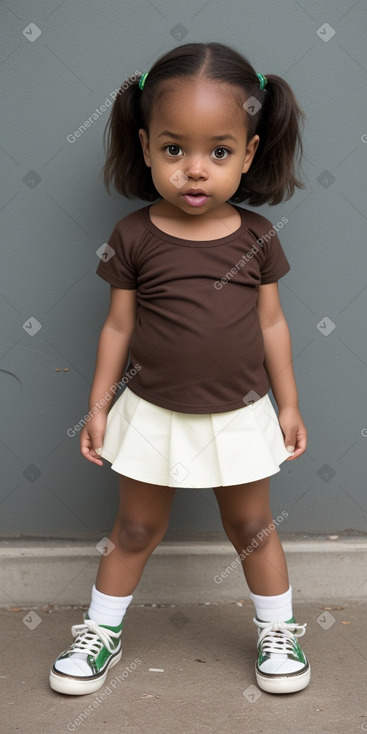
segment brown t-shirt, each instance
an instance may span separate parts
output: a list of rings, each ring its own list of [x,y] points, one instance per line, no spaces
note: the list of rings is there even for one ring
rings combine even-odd
[[[258,285],[276,282],[290,270],[290,266],[270,221],[258,214],[237,206],[242,222],[240,227],[230,235],[212,241],[192,241],[172,236],[158,229],[150,220],[149,205],[118,220],[108,243],[114,254],[107,247],[96,272],[114,287],[137,290],[137,319],[130,343],[130,360],[126,369],[128,373],[137,362],[141,368],[128,381],[128,388],[147,401],[167,409],[187,413],[218,413],[239,409],[268,393],[270,385],[264,366],[264,344],[256,307]]]

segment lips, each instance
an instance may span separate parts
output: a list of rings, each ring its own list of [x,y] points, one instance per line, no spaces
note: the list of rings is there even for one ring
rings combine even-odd
[[[187,191],[186,191],[184,195],[188,195],[186,194],[193,195],[203,195],[207,196],[206,192],[200,189],[195,189],[193,188]]]
[[[208,200],[208,195],[203,190],[199,189],[191,189],[183,194],[183,195],[187,204],[193,207],[199,207],[203,205]]]

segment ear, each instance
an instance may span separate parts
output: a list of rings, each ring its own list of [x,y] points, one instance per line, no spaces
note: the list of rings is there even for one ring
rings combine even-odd
[[[257,149],[259,144],[260,139],[258,135],[254,135],[247,144],[244,162],[242,170],[242,173],[247,173],[251,165]]]
[[[139,137],[142,147],[143,154],[145,163],[149,168],[151,165],[150,155],[149,148],[149,140],[147,132],[142,128],[143,129],[139,129]]]

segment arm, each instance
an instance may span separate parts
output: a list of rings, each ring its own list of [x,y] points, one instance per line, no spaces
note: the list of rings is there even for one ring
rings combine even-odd
[[[89,400],[89,411],[98,405],[106,393],[111,391],[111,387],[120,380],[128,358],[130,340],[135,326],[136,316],[136,289],[120,289],[111,286],[109,310],[99,338],[95,370]],[[105,429],[108,411],[112,405],[113,399],[104,406],[100,406],[98,412],[83,427],[80,437],[80,446],[82,455],[90,461],[99,465],[103,465],[102,461],[98,456],[96,449],[101,448]]]
[[[295,452],[289,460],[293,460],[306,451],[307,439],[307,431],[298,408],[298,395],[292,362],[292,349],[289,329],[280,302],[277,282],[269,284],[259,286],[258,293],[257,310],[264,341],[265,357],[264,364],[279,411],[278,418],[283,432],[286,447],[291,446],[295,447]]]

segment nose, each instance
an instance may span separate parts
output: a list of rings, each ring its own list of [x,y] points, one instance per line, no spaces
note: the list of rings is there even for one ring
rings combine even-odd
[[[207,172],[205,160],[205,156],[194,155],[187,159],[185,170],[187,177],[195,180],[200,179],[207,179]]]

